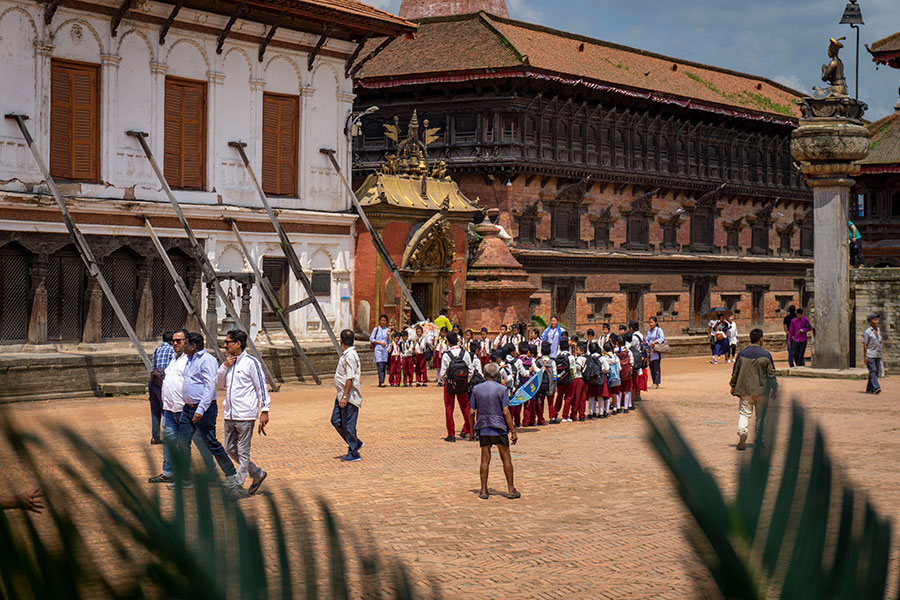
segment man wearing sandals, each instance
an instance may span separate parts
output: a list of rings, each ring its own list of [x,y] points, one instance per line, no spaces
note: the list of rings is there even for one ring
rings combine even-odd
[[[225,450],[236,465],[235,488],[240,490],[248,476],[252,479],[248,494],[255,494],[267,476],[267,472],[257,466],[250,458],[251,442],[257,418],[259,419],[258,432],[266,436],[265,428],[269,420],[270,397],[268,393],[266,380],[259,360],[246,352],[247,334],[240,330],[232,330],[227,333],[224,343],[227,355],[217,373],[217,387],[225,390],[225,396],[223,401]]]
[[[507,498],[513,499],[521,497],[514,484],[510,448],[510,441],[514,446],[518,440],[512,416],[509,409],[509,399],[507,387],[499,382],[500,367],[495,363],[488,363],[484,369],[485,381],[475,386],[472,391],[470,405],[473,412],[469,413],[469,429],[477,433],[481,448],[481,459],[480,470],[481,486],[479,498],[489,499],[488,478],[491,456],[491,446],[496,445],[499,452],[508,486]],[[471,439],[476,439],[474,434]]]

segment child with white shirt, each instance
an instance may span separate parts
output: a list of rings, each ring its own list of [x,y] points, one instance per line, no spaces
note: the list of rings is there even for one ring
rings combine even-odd
[[[401,332],[401,358],[403,387],[408,387],[412,386],[413,380],[413,374],[415,370],[414,359],[415,340],[411,340],[407,328]]]
[[[392,387],[399,387],[401,383],[402,361],[402,357],[401,336],[398,332],[394,331],[391,336],[391,341],[388,347],[389,365],[389,385]]]
[[[413,349],[414,369],[417,387],[426,387],[428,382],[426,352],[431,346],[430,340],[424,335],[424,331],[422,325],[415,325],[416,338],[413,342]]]

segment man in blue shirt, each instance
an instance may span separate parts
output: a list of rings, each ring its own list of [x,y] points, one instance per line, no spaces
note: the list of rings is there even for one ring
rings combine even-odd
[[[190,446],[195,433],[199,432],[201,438],[209,453],[202,453],[209,467],[213,468],[209,454],[215,458],[226,477],[226,485],[232,488],[236,487],[235,480],[236,470],[222,445],[216,438],[215,428],[218,412],[216,400],[216,385],[218,362],[214,356],[205,351],[203,337],[198,333],[189,333],[183,349],[188,358],[184,371],[183,397],[184,403],[179,422],[176,443],[178,451],[186,461],[186,466],[189,474],[190,460]]]
[[[473,430],[472,441],[477,433],[481,449],[481,461],[480,470],[481,486],[479,498],[488,500],[489,494],[487,483],[491,458],[491,446],[496,445],[500,454],[508,487],[507,498],[513,499],[521,497],[514,484],[510,448],[510,441],[514,446],[518,440],[512,416],[509,409],[509,398],[507,387],[499,382],[500,368],[497,363],[489,363],[484,368],[485,381],[475,386],[472,390],[470,401],[472,411],[466,416],[469,420],[469,428]]]
[[[160,429],[162,410],[161,388],[165,370],[175,358],[175,352],[172,345],[173,332],[167,331],[162,335],[162,343],[157,347],[152,356],[150,379],[148,384],[151,418],[151,444],[161,444]]]
[[[389,361],[388,351],[387,349],[390,342],[390,333],[388,327],[389,321],[387,315],[382,314],[379,319],[379,326],[375,327],[370,336],[369,340],[373,348],[374,359],[377,369],[379,382],[378,387],[383,387]]]
[[[549,327],[543,331],[541,338],[542,340],[550,343],[551,347],[550,357],[555,359],[558,353],[560,335],[567,332],[564,328],[558,325],[558,320],[556,316],[551,316]]]

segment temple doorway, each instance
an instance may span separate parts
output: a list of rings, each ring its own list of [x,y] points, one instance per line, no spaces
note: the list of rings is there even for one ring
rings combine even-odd
[[[432,310],[432,295],[433,283],[421,282],[413,282],[410,290],[413,298],[427,320],[435,317]]]

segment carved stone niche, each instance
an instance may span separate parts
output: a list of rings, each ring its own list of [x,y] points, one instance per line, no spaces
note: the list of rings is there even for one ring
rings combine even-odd
[[[534,246],[538,244],[537,231],[541,216],[537,208],[538,202],[534,202],[522,210],[514,210],[513,215],[518,225],[518,234],[516,238],[517,245],[524,246]]]
[[[721,215],[722,206],[718,189],[704,194],[696,199],[688,199],[681,202],[682,206],[690,220],[690,250],[694,252],[714,252],[718,250],[715,245],[715,219]]]
[[[589,220],[593,227],[594,235],[592,243],[594,248],[603,249],[608,249],[613,246],[611,238],[611,230],[618,217],[612,214],[612,205],[608,205],[597,214],[588,215]]]
[[[673,214],[658,217],[657,222],[663,230],[663,238],[660,246],[660,250],[679,251],[681,248],[677,241],[677,232],[683,222],[682,214],[679,211]]]
[[[792,221],[776,225],[776,229],[779,239],[779,246],[777,253],[782,256],[792,256],[793,254],[791,243],[795,230],[795,223]]]
[[[630,250],[652,250],[649,240],[649,229],[653,218],[659,211],[652,206],[652,197],[659,190],[655,190],[648,193],[643,194],[635,199],[630,206],[624,206],[619,210],[626,220],[626,241],[621,247]]]
[[[747,226],[742,216],[732,220],[724,220],[723,227],[726,233],[726,245],[725,252],[731,254],[740,254],[741,250],[740,241],[740,232]]]
[[[769,236],[772,223],[772,213],[774,205],[770,203],[752,215],[744,217],[751,229],[751,242],[750,253],[757,255],[768,255],[772,253],[770,246]]]
[[[581,217],[593,200],[587,193],[591,185],[590,180],[586,178],[582,180],[564,187],[551,199],[541,199],[545,208],[551,215],[551,233],[550,244],[555,247],[580,247],[586,245],[581,239]]]

